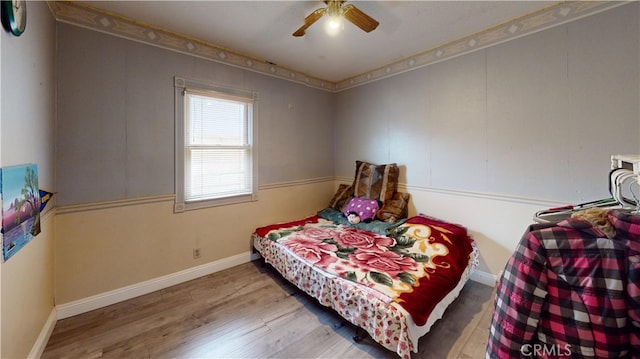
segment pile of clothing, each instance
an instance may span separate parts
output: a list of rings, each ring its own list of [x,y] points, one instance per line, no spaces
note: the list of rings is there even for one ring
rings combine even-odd
[[[496,298],[486,356],[488,358],[514,358],[527,357],[550,358],[640,358],[640,215],[629,210],[593,208],[575,213],[572,217],[557,223],[534,224],[527,229],[505,268],[497,286]]]

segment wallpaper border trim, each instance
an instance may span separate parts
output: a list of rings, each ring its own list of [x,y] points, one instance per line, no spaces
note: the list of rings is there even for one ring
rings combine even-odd
[[[412,192],[410,191],[433,193],[438,193],[458,196],[480,198],[496,201],[515,203],[530,204],[544,207],[551,206],[562,205],[567,203],[545,199],[513,196],[491,193],[467,191],[421,186],[411,185],[404,183],[398,183],[398,190]],[[167,201],[171,202],[175,201],[175,195],[173,194],[125,199],[119,200],[72,205],[57,206],[52,210],[45,212],[47,217],[52,214],[61,215],[78,212],[97,210],[137,205],[141,205]],[[322,183],[327,182],[333,182],[336,187],[339,183],[351,184],[354,180],[349,177],[333,177],[329,176],[300,180],[259,185],[258,191]]]
[[[435,63],[553,27],[629,3],[628,1],[581,1],[561,2],[503,23],[425,51],[337,82],[330,81],[318,78],[244,54],[194,38],[137,21],[83,4],[69,1],[49,1],[49,6],[57,21],[74,25],[119,37],[179,52],[312,87],[331,92],[338,92]]]
[[[100,202],[95,202],[54,207],[56,214],[61,215],[72,213],[121,207],[148,204],[160,202],[175,202],[175,194],[167,194],[165,195],[151,196]],[[334,182],[335,178],[331,176],[300,180],[259,185],[257,190],[267,190],[281,188],[285,188],[329,182]],[[51,210],[45,213],[51,213]]]
[[[396,75],[496,45],[554,27],[608,10],[629,3],[624,1],[574,1],[570,2],[561,2],[508,21],[425,51],[418,53],[397,61],[335,83],[335,92],[337,92]]]
[[[566,203],[547,199],[514,196],[485,192],[480,192],[457,190],[423,186],[411,185],[404,183],[398,183],[398,191],[407,192],[413,192],[436,193],[469,198],[478,198],[496,201],[512,203],[517,203],[544,207],[562,205],[566,205]],[[349,177],[336,177],[336,184],[351,184],[354,180]]]

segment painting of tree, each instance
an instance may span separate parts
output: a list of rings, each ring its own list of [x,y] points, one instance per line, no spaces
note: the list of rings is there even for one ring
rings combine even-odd
[[[37,166],[34,164],[27,165],[1,168],[2,212],[3,258],[6,261],[23,247],[35,236],[40,233],[40,207],[41,201],[39,192]]]

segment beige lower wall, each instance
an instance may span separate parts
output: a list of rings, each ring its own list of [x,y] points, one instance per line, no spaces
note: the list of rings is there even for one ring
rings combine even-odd
[[[60,208],[57,215],[44,215],[42,225],[42,233],[0,268],[2,279],[2,332],[1,358],[24,358],[30,353],[53,308],[54,290],[56,305],[68,303],[243,253],[249,250],[249,237],[255,227],[312,215],[325,206],[338,184],[346,181],[319,180],[308,183],[294,183],[269,186],[260,190],[257,202],[218,207],[174,214],[172,196],[156,199],[142,199],[125,203],[92,205],[81,208]],[[511,198],[483,194],[459,192],[407,186],[401,186],[400,190],[411,193],[410,215],[423,213],[465,225],[478,244],[480,251],[480,271],[496,276],[500,273],[535,212],[556,203],[542,200]],[[201,248],[202,258],[194,260],[191,254],[194,247]]]
[[[250,246],[250,236],[255,228],[275,222],[280,222],[314,214],[326,205],[333,194],[334,188],[333,179],[321,179],[314,181],[269,186],[259,190],[259,201],[184,212],[174,214],[172,197],[156,200],[142,200],[110,206],[102,204],[77,209],[60,207],[56,218],[55,265],[55,296],[57,305],[68,303],[229,257],[249,252]],[[197,247],[201,249],[201,258],[193,259],[192,250]]]
[[[301,218],[315,213],[327,204],[338,184],[346,181],[322,180],[269,186],[260,190],[259,201],[174,214],[171,196],[154,200],[138,200],[128,204],[107,205],[97,204],[77,211],[62,207],[56,217],[55,266],[55,296],[57,305],[65,304],[205,264],[249,252],[250,236],[254,228],[267,224]],[[501,197],[494,195],[440,190],[402,185],[399,190],[411,193],[410,215],[423,213],[465,225],[477,243],[480,250],[480,271],[495,276],[499,274],[527,226],[532,223],[534,212],[558,203],[542,200]],[[193,260],[192,249],[201,248],[201,258]]]
[[[41,219],[41,233],[34,237],[30,242],[7,261],[1,265],[1,286],[2,318],[1,322],[2,330],[0,358],[27,358],[50,315],[54,307],[53,262],[53,249],[55,226],[55,216],[50,210]]]

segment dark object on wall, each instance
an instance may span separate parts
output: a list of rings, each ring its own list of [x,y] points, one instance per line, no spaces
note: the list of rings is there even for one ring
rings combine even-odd
[[[46,190],[40,189],[39,190],[40,197],[41,203],[39,209],[40,212],[42,212],[47,204],[51,198],[55,193],[56,192],[51,192]]]
[[[1,18],[3,26],[6,30],[11,32],[14,36],[19,36],[26,30],[27,10],[27,0],[1,0]]]

